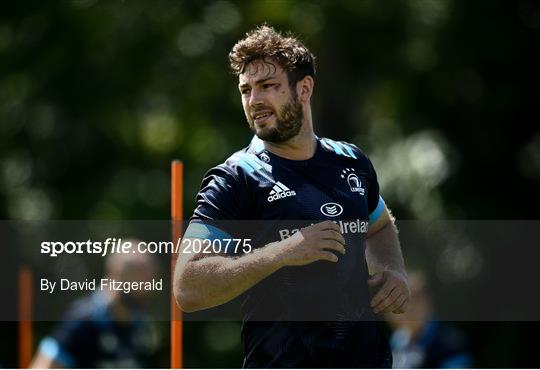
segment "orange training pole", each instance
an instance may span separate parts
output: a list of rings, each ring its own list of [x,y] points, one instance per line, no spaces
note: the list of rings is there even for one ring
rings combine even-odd
[[[32,312],[32,277],[30,269],[26,266],[21,268],[19,275],[19,295],[18,304],[19,320],[18,324],[19,348],[19,368],[29,368],[32,358],[33,341]]]
[[[182,235],[183,203],[183,163],[178,160],[174,160],[171,165],[171,206],[172,228],[172,237],[175,244]],[[171,290],[171,325],[170,329],[171,339],[171,368],[182,368],[182,354],[183,350],[182,333],[182,314],[177,306]],[[174,276],[174,271],[177,255],[173,254],[171,257],[171,287]]]

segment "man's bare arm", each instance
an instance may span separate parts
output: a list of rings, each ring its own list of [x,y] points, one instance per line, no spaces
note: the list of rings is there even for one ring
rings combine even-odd
[[[373,275],[368,284],[373,287],[379,287],[378,291],[372,299],[371,305],[375,313],[384,313],[388,312],[401,313],[405,311],[409,296],[409,291],[405,266],[398,237],[398,233],[393,218],[386,206],[378,221],[370,226],[367,239],[366,258],[370,271]]]
[[[190,312],[212,307],[230,301],[251,287],[283,266],[284,261],[278,246],[270,244],[241,257],[229,257],[220,255],[204,256],[197,255],[193,256],[185,255],[180,255],[176,265],[174,283],[174,291],[177,303],[183,311]],[[186,261],[182,261],[185,257]]]
[[[190,312],[212,307],[225,303],[233,299],[276,271],[285,266],[296,266],[308,264],[320,260],[326,260],[332,262],[337,262],[338,258],[335,254],[324,249],[328,249],[345,254],[344,240],[337,225],[329,220],[305,228],[282,241],[269,244],[241,257],[230,257],[219,255],[206,256],[196,255],[180,255],[176,265],[174,280],[174,292],[177,303],[184,311]]]

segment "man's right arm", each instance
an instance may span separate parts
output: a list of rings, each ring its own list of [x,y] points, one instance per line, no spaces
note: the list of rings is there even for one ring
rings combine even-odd
[[[331,262],[338,262],[338,257],[332,251],[345,254],[345,242],[339,228],[334,222],[326,221],[304,228],[287,239],[266,245],[240,257],[230,257],[219,255],[180,255],[176,264],[174,280],[174,292],[177,303],[183,311],[191,312],[220,305],[230,301],[284,266],[302,266],[320,260],[325,260]]]

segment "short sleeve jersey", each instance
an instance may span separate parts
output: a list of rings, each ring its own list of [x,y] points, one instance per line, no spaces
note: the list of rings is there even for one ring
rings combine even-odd
[[[244,367],[377,367],[389,360],[390,352],[369,305],[370,298],[367,283],[369,277],[365,256],[365,238],[370,220],[377,219],[384,208],[375,171],[369,159],[355,145],[318,137],[314,157],[299,161],[285,159],[265,150],[262,141],[255,137],[248,147],[234,154],[224,163],[213,168],[206,174],[197,197],[197,205],[185,236],[204,238],[242,237],[250,239],[255,248],[285,239],[303,227],[326,220],[337,222],[346,241],[346,255],[338,254],[339,262],[318,261],[307,265],[282,268],[252,287],[243,297],[242,313],[244,322],[242,332],[245,356]],[[229,225],[249,225],[244,228]]]

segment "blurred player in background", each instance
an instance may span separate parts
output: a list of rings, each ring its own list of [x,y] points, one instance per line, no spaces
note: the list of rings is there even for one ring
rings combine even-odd
[[[149,360],[159,347],[159,337],[156,329],[150,322],[145,312],[151,298],[152,291],[131,291],[128,295],[121,291],[97,291],[93,294],[84,297],[75,302],[63,319],[56,327],[50,335],[42,340],[31,367],[36,368],[132,368],[153,367]],[[148,281],[155,277],[157,265],[151,254],[136,253],[118,254],[108,255],[106,262],[106,278],[122,281]],[[134,246],[138,241],[131,241]]]
[[[409,273],[409,279],[411,294],[411,299],[407,312],[403,315],[388,315],[389,322],[394,331],[391,337],[390,342],[394,358],[394,368],[471,368],[473,364],[466,337],[453,323],[438,321],[433,306],[428,290],[425,277],[417,271]]]
[[[175,277],[175,296],[184,311],[195,311],[223,304],[244,293],[242,338],[244,347],[244,368],[287,367],[391,367],[391,355],[387,341],[380,329],[377,313],[404,311],[408,298],[407,278],[394,222],[380,195],[375,171],[369,159],[355,145],[317,137],[314,133],[311,111],[311,99],[314,88],[315,67],[313,54],[297,38],[284,36],[268,26],[261,26],[248,34],[233,47],[228,59],[233,71],[238,77],[242,103],[249,126],[256,136],[247,148],[232,155],[225,163],[211,169],[204,178],[192,220],[185,234],[187,240],[225,240],[234,236],[238,230],[229,229],[216,220],[269,220],[251,231],[254,249],[251,253],[232,255],[184,254],[179,257]],[[377,292],[373,298],[369,294],[368,281]],[[282,229],[273,228],[278,219]],[[368,264],[374,276],[369,280]],[[346,93],[346,85],[336,93]]]

